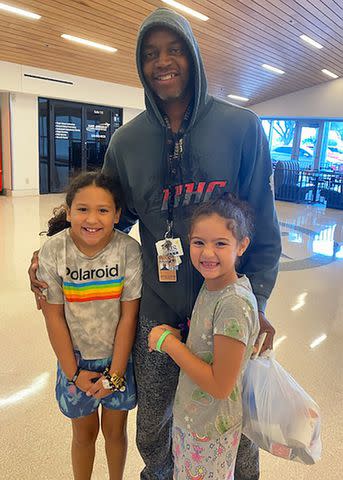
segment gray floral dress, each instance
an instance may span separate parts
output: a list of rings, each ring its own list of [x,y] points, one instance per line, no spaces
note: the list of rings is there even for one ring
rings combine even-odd
[[[214,335],[224,335],[238,340],[247,345],[241,371],[236,384],[230,396],[224,400],[215,398],[200,389],[185,373],[181,371],[174,406],[173,449],[175,464],[175,480],[203,480],[207,479],[222,480],[231,480],[233,476],[236,456],[241,433],[242,413],[242,377],[247,361],[251,355],[259,329],[257,304],[247,277],[241,276],[236,282],[219,291],[209,291],[204,283],[199,294],[193,310],[187,345],[192,352],[210,365],[213,361],[213,345]]]

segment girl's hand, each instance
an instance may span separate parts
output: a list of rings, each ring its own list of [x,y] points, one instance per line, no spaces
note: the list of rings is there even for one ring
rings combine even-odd
[[[159,339],[165,330],[169,330],[174,337],[181,341],[181,334],[180,330],[177,329],[169,326],[169,325],[164,324],[154,327],[150,332],[148,338],[149,352],[156,350],[156,346]],[[161,349],[163,350],[163,343]],[[167,341],[167,337],[166,340],[164,341]]]
[[[86,391],[86,395],[88,396],[92,396],[95,398],[100,399],[105,397],[113,393],[112,390],[103,388],[103,383],[102,383],[105,378],[105,377],[100,374],[101,376],[102,377],[97,380],[97,382],[93,383],[91,387]]]
[[[169,330],[177,339],[181,341],[181,330],[170,326],[165,324],[164,324],[160,326],[165,329],[163,330]]]
[[[88,392],[88,391],[94,384],[91,379],[97,379],[103,375],[99,372],[95,372],[86,370],[81,370],[75,383],[76,386],[81,390],[86,393]]]
[[[160,337],[167,328],[168,326],[163,325],[163,326],[160,325],[153,328],[152,329],[149,334],[148,338],[149,352],[156,350],[156,346],[158,341]]]

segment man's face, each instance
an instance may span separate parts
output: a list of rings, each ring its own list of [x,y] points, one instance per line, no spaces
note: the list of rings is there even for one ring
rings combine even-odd
[[[143,73],[149,86],[156,95],[164,102],[168,102],[178,100],[182,100],[190,94],[190,61],[188,48],[183,40],[171,30],[163,28],[151,30],[145,37],[143,41],[142,56]]]

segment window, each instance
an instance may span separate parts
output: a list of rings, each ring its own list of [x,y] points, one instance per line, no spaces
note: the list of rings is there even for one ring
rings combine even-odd
[[[293,160],[298,161],[301,169],[306,170],[319,170],[343,172],[343,120],[338,121],[334,121],[318,119],[272,119],[265,118],[261,121],[269,143],[272,161],[274,166],[279,161],[288,161]]]
[[[273,120],[271,123],[271,131],[269,137],[270,146],[271,150],[271,156],[273,164],[277,163],[279,161],[288,161],[292,159],[295,125],[295,121],[291,120]]]
[[[322,169],[329,170],[338,171],[343,172],[343,121],[338,122],[327,122],[327,135],[324,142],[323,154],[322,156],[320,165]]]

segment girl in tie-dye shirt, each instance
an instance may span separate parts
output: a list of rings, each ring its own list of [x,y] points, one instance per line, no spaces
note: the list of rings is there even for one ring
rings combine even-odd
[[[58,360],[56,395],[60,409],[64,415],[71,419],[73,435],[72,444],[72,463],[75,478],[91,478],[95,452],[95,444],[99,429],[99,407],[101,403],[101,427],[104,435],[110,478],[122,478],[126,454],[126,424],[128,411],[136,406],[136,393],[132,362],[130,355],[135,335],[141,287],[142,266],[140,246],[134,239],[113,228],[119,220],[121,209],[120,190],[112,180],[101,173],[94,172],[80,174],[71,182],[66,197],[66,205],[55,211],[55,215],[49,222],[49,238],[40,250],[38,278],[46,283],[45,300],[40,300],[50,340]]]

